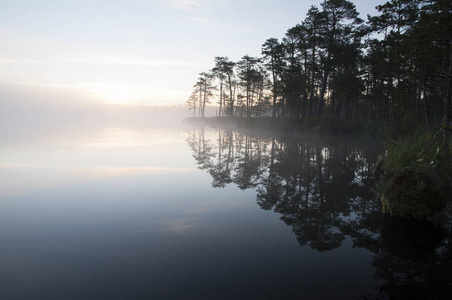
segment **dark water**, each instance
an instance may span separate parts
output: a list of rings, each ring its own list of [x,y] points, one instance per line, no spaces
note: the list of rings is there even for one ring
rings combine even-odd
[[[181,130],[105,128],[96,131],[60,133],[24,139],[9,139],[0,147],[0,299],[387,299],[446,299],[450,294],[452,250],[449,224],[445,221],[438,225],[383,217],[378,197],[373,191],[377,182],[372,173],[382,148],[377,142],[335,137],[321,138],[314,136],[281,136],[199,128]]]

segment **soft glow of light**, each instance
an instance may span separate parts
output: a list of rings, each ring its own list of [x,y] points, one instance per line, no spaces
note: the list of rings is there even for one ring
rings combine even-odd
[[[124,84],[114,84],[104,82],[106,83],[96,83],[84,84],[80,87],[89,95],[95,98],[99,99],[103,102],[111,104],[140,104],[144,102],[149,95],[156,95],[155,91],[150,88],[143,87]]]
[[[132,84],[122,84],[103,82],[98,83],[94,83],[79,85],[78,87],[81,92],[84,92],[91,97],[98,99],[102,102],[109,104],[146,104],[150,103],[157,104],[166,104],[180,98],[184,92],[179,92],[174,90],[170,90],[153,86],[147,86]]]

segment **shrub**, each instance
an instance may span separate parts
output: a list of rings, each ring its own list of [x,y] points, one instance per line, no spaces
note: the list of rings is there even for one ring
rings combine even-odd
[[[383,171],[388,177],[392,177],[395,173],[407,168],[415,172],[423,173],[426,176],[431,177],[438,187],[445,185],[451,185],[451,179],[449,174],[452,172],[452,165],[450,160],[446,160],[441,156],[442,152],[441,145],[442,147],[439,131],[428,131],[424,129],[418,129],[412,133],[403,137],[396,141],[391,139],[386,148],[382,166]]]
[[[410,169],[404,169],[391,178],[381,200],[383,205],[383,211],[393,216],[403,216],[412,217],[418,219],[425,219],[431,216],[445,207],[445,199],[443,195],[439,190],[430,176],[418,171],[414,171]]]

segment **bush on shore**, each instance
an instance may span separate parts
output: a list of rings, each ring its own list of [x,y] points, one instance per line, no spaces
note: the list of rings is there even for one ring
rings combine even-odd
[[[442,210],[446,204],[446,198],[445,193],[452,185],[452,179],[449,174],[452,174],[452,165],[448,157],[443,157],[443,153],[440,130],[425,130],[416,129],[397,141],[391,138],[389,144],[385,147],[386,151],[382,161],[382,173],[389,179],[382,197],[383,210],[388,213],[394,216],[407,216],[419,219],[425,219],[430,217],[437,212]],[[450,155],[451,148],[449,143],[448,151]]]

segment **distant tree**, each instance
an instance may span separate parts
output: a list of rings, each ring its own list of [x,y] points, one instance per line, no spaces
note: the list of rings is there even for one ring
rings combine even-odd
[[[332,63],[335,67],[332,73],[331,80],[331,91],[330,107],[332,116],[339,117],[346,120],[350,118],[353,101],[354,99],[357,106],[356,101],[361,98],[364,87],[362,80],[360,66],[360,62],[362,58],[360,38],[359,35],[349,35],[346,31],[342,31],[339,35],[339,40],[336,46],[335,54],[332,60]],[[342,37],[342,39],[340,35],[346,35]]]
[[[284,63],[283,59],[284,55],[283,47],[276,38],[269,38],[262,46],[262,50],[263,58],[266,62],[265,66],[270,72],[272,80],[273,107],[272,117],[276,117],[276,102],[278,90],[278,82],[280,79],[282,71],[283,71]]]
[[[307,36],[307,40],[310,53],[310,95],[308,107],[307,112],[307,117],[311,117],[314,99],[315,89],[315,85],[316,73],[318,57],[318,49],[320,42],[320,25],[322,24],[324,15],[320,13],[319,9],[313,5],[308,12],[307,17],[303,23],[306,30]]]
[[[288,29],[281,43],[284,53],[282,69],[280,82],[278,86],[278,93],[285,99],[285,109],[286,115],[295,116],[300,116],[300,106],[301,82],[303,74],[303,71],[301,59],[303,51],[303,37],[301,24]]]
[[[223,84],[224,82],[227,78],[227,70],[225,67],[225,63],[227,59],[228,58],[222,57],[215,57],[215,66],[212,70],[212,74],[217,78],[218,78],[220,84],[219,97],[219,114],[220,118],[224,113],[223,110],[224,104],[224,100],[225,98],[223,92]]]
[[[196,117],[196,110],[197,102],[199,101],[197,91],[194,91],[190,96],[186,103],[188,104],[189,110],[193,109],[193,117]]]
[[[213,94],[213,92],[215,88],[212,83],[213,78],[213,74],[204,72],[201,72],[197,82],[195,85],[195,90],[199,92],[199,97],[200,105],[199,103],[200,111],[200,117],[204,117],[205,115],[205,108],[206,104],[210,103],[210,98]]]
[[[262,59],[255,57],[251,57],[245,54],[238,63],[238,76],[240,80],[241,84],[244,89],[245,93],[245,100],[246,116],[249,117],[251,116],[251,110],[254,100],[255,92],[257,91],[256,87],[257,88],[265,78],[265,76],[262,68],[260,65]]]
[[[323,112],[325,97],[329,76],[334,67],[333,60],[339,42],[344,39],[348,39],[352,36],[356,26],[364,22],[357,16],[359,15],[354,4],[346,0],[328,0],[322,3],[322,14],[323,16],[321,25],[322,35],[323,77],[316,112],[316,117],[320,116]]]
[[[215,66],[212,70],[212,72],[220,81],[220,116],[222,112],[222,107],[226,107],[226,98],[229,103],[229,108],[227,109],[224,108],[223,113],[225,114],[232,115],[234,110],[234,68],[236,64],[228,59],[228,57],[215,57]],[[225,98],[225,94],[223,92],[223,86],[224,82],[229,91],[229,96]]]

